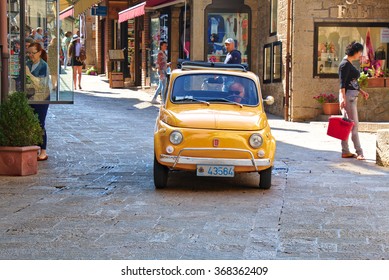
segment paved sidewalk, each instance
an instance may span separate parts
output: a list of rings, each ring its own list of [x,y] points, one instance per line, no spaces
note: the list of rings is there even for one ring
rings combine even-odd
[[[158,113],[158,107],[150,104],[152,92],[124,89],[110,89],[106,79],[94,76],[83,76],[83,91],[75,92],[75,105],[50,105],[47,121],[49,161],[39,163],[39,173],[33,176],[19,177],[0,177],[0,259],[389,259],[389,169],[375,166],[375,133],[360,133],[361,141],[367,161],[340,158],[340,141],[326,136],[326,123],[291,123],[270,115],[269,121],[277,141],[277,149],[273,185],[270,190],[258,190],[258,174],[242,175],[232,179],[199,178],[192,174],[178,172],[169,178],[169,186],[164,190],[154,190],[152,176],[154,121]]]

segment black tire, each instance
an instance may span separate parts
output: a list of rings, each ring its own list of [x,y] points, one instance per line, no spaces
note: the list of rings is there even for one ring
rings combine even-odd
[[[154,184],[156,189],[162,189],[166,187],[167,185],[169,169],[165,166],[161,165],[157,160],[155,156],[154,159],[153,172],[154,180]]]
[[[269,168],[264,170],[263,170],[259,172],[260,177],[259,188],[262,189],[270,189],[271,185],[272,173],[272,167]]]

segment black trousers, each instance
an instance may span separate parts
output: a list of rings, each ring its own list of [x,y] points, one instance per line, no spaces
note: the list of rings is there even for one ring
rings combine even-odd
[[[47,115],[49,104],[30,104],[30,105],[34,110],[35,113],[38,114],[38,118],[40,123],[41,128],[43,129],[43,143],[40,145],[41,149],[46,149],[47,143],[47,136],[45,126],[45,120]]]

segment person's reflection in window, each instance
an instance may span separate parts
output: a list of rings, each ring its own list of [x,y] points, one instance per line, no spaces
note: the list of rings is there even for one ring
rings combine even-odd
[[[50,96],[49,83],[49,71],[47,63],[47,53],[42,47],[40,43],[32,43],[27,50],[27,54],[29,59],[26,64],[26,89],[29,100],[40,101],[49,100]],[[43,142],[41,146],[40,154],[38,156],[39,161],[48,159],[46,152],[47,140],[47,136],[45,128],[45,121],[49,105],[50,104],[31,104],[31,106],[38,115],[39,121],[41,126],[43,130]],[[29,88],[32,91],[28,91]]]

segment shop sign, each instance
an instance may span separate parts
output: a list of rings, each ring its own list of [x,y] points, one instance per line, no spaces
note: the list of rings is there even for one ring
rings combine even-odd
[[[91,15],[94,16],[107,16],[107,7],[105,6],[93,6],[91,9]]]
[[[342,5],[338,5],[338,9],[337,18],[343,19],[344,18],[358,18],[362,19],[367,18],[372,18],[373,16],[374,7],[373,6],[365,5],[363,4],[363,0],[345,0],[345,3]]]
[[[381,31],[381,43],[389,43],[389,28],[382,28]]]

